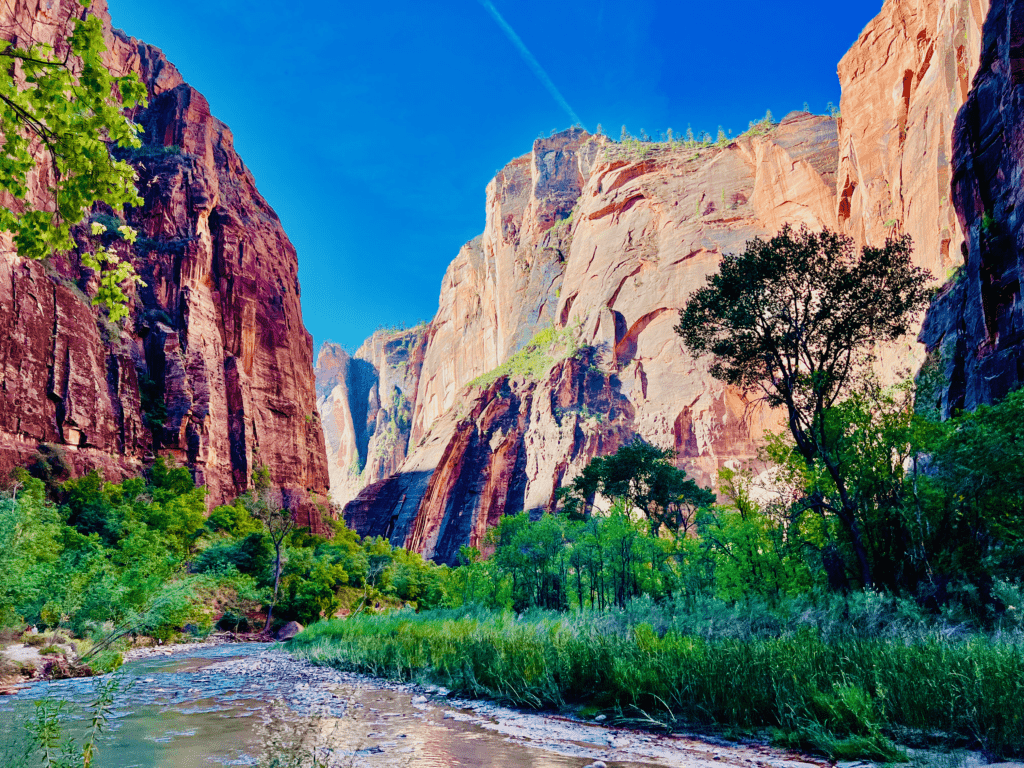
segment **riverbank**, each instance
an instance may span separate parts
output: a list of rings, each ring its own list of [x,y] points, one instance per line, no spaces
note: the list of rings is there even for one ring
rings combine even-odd
[[[125,664],[126,680],[114,705],[119,714],[100,747],[100,759],[106,768],[143,765],[174,765],[178,768],[198,768],[212,764],[268,765],[270,756],[290,759],[317,752],[325,766],[444,768],[457,765],[467,768],[580,768],[600,760],[612,768],[710,768],[711,764],[733,768],[826,768],[826,762],[756,744],[729,745],[507,708],[491,702],[459,698],[439,687],[390,682],[313,664],[266,645],[178,646],[169,655],[150,654]],[[90,700],[93,680],[66,680],[34,684],[15,697],[0,700],[0,722],[16,732],[41,698],[79,703]]]
[[[645,730],[585,721],[579,718],[513,709],[487,700],[463,698],[440,686],[403,682],[345,672],[328,666],[316,665],[281,650],[268,650],[250,658],[222,662],[207,669],[240,677],[292,682],[292,692],[287,699],[290,706],[304,713],[324,717],[351,714],[354,710],[351,696],[385,691],[399,695],[393,706],[405,703],[419,714],[439,716],[443,720],[481,728],[504,737],[515,744],[528,745],[581,761],[604,761],[610,765],[654,763],[682,768],[706,768],[711,765],[741,768],[825,768],[827,762],[790,751],[777,749],[761,744],[698,739],[684,736],[660,734]],[[348,697],[338,695],[339,688],[348,692]]]
[[[648,624],[622,626],[603,614],[571,614],[519,618],[512,614],[478,612],[471,617],[409,612],[382,616],[362,616],[316,624],[292,642],[292,652],[317,664],[399,680],[433,683],[467,697],[488,698],[523,707],[603,715],[619,723],[672,731],[693,730],[707,734],[740,734],[818,753],[835,760],[870,759],[885,762],[907,760],[906,747],[975,748],[991,761],[1024,755],[1024,646],[1015,637],[1007,641],[979,636],[957,641],[935,636],[824,640],[807,631],[772,638],[710,639],[669,631],[659,634]]]
[[[275,643],[275,638],[259,633],[214,632],[205,637],[186,642],[166,643],[150,637],[141,637],[120,642],[109,654],[112,658],[99,665],[81,659],[92,643],[58,633],[22,636],[19,640],[0,643],[0,696],[14,694],[22,687],[34,681],[88,677],[105,674],[118,668],[124,663],[155,657],[168,657],[186,651],[196,651],[234,643]]]

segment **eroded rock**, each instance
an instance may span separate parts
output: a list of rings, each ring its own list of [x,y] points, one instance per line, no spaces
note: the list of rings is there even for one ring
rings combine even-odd
[[[312,375],[312,339],[302,326],[296,256],[275,213],[258,193],[254,179],[234,149],[230,129],[211,115],[206,98],[188,86],[159,50],[111,29],[105,2],[96,0],[91,8],[104,20],[111,70],[137,72],[149,90],[149,106],[136,116],[145,129],[143,149],[121,154],[138,169],[143,206],[126,211],[127,222],[140,232],[137,245],[114,244],[118,254],[131,260],[147,284],[130,297],[131,319],[120,336],[90,305],[88,292],[94,288],[75,255],[52,259],[48,266],[17,257],[8,238],[0,243],[0,319],[6,331],[0,342],[0,475],[33,460],[41,443],[56,445],[75,474],[95,468],[111,480],[137,473],[158,449],[192,469],[197,482],[208,486],[212,505],[228,501],[249,487],[252,471],[259,463],[267,466],[284,504],[296,510],[300,523],[323,529],[314,502],[327,494],[328,477]],[[0,28],[19,41],[51,42],[65,31],[70,13],[80,6],[73,0],[16,0],[0,9]],[[41,200],[47,192],[43,178],[30,178],[31,194]]]

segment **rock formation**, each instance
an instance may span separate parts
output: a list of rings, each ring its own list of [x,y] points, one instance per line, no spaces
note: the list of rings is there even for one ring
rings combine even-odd
[[[967,100],[957,116],[953,136],[953,199],[966,240],[966,261],[962,270],[943,289],[931,306],[921,337],[928,347],[934,366],[928,376],[934,383],[934,405],[943,416],[998,400],[1024,383],[1024,306],[1021,301],[1021,278],[1024,273],[1024,92],[1024,12],[1018,3],[994,0],[984,27],[981,64]]]
[[[383,535],[441,561],[453,562],[461,544],[481,545],[484,533],[505,511],[552,509],[554,490],[595,455],[609,452],[635,436],[677,451],[681,465],[701,482],[710,483],[718,466],[752,459],[764,429],[779,427],[775,415],[709,378],[705,361],[689,358],[672,330],[679,308],[725,253],[740,250],[751,237],[775,233],[786,222],[836,228],[851,235],[858,245],[880,245],[890,236],[908,232],[915,242],[915,260],[941,283],[967,256],[966,281],[979,274],[974,293],[946,287],[942,322],[931,320],[923,338],[933,347],[959,351],[943,356],[947,376],[991,382],[997,370],[1001,392],[1016,382],[1020,326],[1016,263],[1009,253],[1016,234],[1012,193],[996,193],[994,180],[1019,179],[1010,127],[963,113],[990,114],[998,106],[1013,120],[1014,38],[1010,10],[989,12],[989,0],[888,0],[838,66],[843,93],[838,121],[796,113],[768,132],[756,130],[725,147],[689,149],[637,144],[627,148],[573,130],[535,143],[533,152],[510,163],[488,186],[486,231],[462,249],[443,280],[438,314],[427,332],[407,459],[396,474],[372,480],[346,508],[345,517],[359,532]],[[584,351],[565,356],[540,377],[508,376],[466,387],[473,379],[502,364],[510,375],[515,353],[546,324],[575,334]],[[894,379],[920,366],[925,349],[910,338],[881,352],[883,373]],[[970,83],[982,53],[981,27],[1002,24],[1002,44],[984,42],[985,61],[995,74],[971,92]],[[974,365],[964,355],[966,325],[981,346]],[[976,248],[992,254],[985,266],[971,266]],[[999,158],[983,153],[993,140],[1004,148]],[[954,147],[953,119],[972,94],[958,121]],[[965,316],[962,308],[969,299],[977,307]],[[975,159],[963,165],[968,143]]]
[[[409,455],[395,474],[363,477],[373,482],[345,507],[346,520],[363,534],[383,535],[441,561],[454,562],[461,544],[481,546],[486,531],[503,513],[553,508],[555,490],[596,455],[609,453],[636,436],[678,452],[680,464],[706,485],[720,466],[754,459],[760,435],[776,421],[761,405],[710,379],[706,364],[687,355],[672,328],[686,297],[714,269],[723,253],[740,249],[750,238],[774,233],[784,222],[835,227],[834,174],[838,158],[836,124],[831,118],[795,113],[769,130],[756,130],[724,147],[620,146],[575,129],[535,142],[532,153],[508,164],[488,186],[486,231],[462,249],[443,279],[438,313],[424,335],[422,361],[414,392]],[[500,365],[520,359],[516,354],[550,359],[526,376],[512,367],[501,375],[483,376]],[[321,404],[342,390],[320,373]],[[529,345],[539,331],[544,343]]]
[[[395,473],[406,456],[411,429],[413,405],[425,348],[426,325],[409,330],[376,332],[351,356],[339,346],[328,342],[322,346],[316,361],[317,404],[325,436],[332,502],[343,506],[366,485]]]
[[[840,154],[837,183],[837,224],[861,245],[882,245],[887,237],[904,232],[913,237],[916,262],[942,281],[950,269],[963,262],[961,246],[964,240],[950,196],[953,120],[968,95],[971,78],[978,67],[982,28],[988,9],[988,0],[887,0],[877,17],[871,21],[837,67],[841,85]]]
[[[213,116],[204,97],[188,86],[159,50],[112,30],[104,0],[95,0],[91,10],[105,20],[108,64],[115,73],[137,72],[149,90],[149,105],[135,116],[145,128],[143,148],[122,154],[137,168],[144,206],[126,211],[127,222],[140,232],[136,245],[111,244],[133,262],[146,284],[131,297],[131,319],[122,333],[89,304],[90,278],[73,253],[44,264],[20,259],[6,241],[0,253],[0,319],[6,331],[0,342],[0,474],[31,461],[42,443],[57,444],[77,473],[96,467],[112,479],[136,472],[157,452],[192,468],[196,481],[209,487],[211,503],[224,503],[248,488],[253,468],[265,464],[286,505],[298,511],[300,522],[320,527],[315,501],[327,492],[327,474],[323,438],[315,405],[311,338],[302,325],[296,255],[275,213],[257,191],[254,179],[234,150],[231,131]],[[80,8],[75,0],[14,0],[0,8],[0,31],[15,42],[51,42],[64,36],[70,12]],[[93,220],[116,224],[108,211],[97,209]],[[45,195],[45,186],[36,178],[32,194]]]
[[[971,78],[978,67],[982,27],[988,8],[988,0],[888,0],[837,66],[841,85],[840,154],[837,183],[837,219],[840,230],[852,236],[859,245],[881,246],[887,237],[907,233],[913,238],[915,263],[929,271],[937,284],[943,282],[964,260],[964,233],[957,218],[950,190],[953,163],[952,126],[958,110],[967,97]],[[917,370],[925,359],[925,349],[912,336],[878,350],[882,378],[891,381],[904,378]]]

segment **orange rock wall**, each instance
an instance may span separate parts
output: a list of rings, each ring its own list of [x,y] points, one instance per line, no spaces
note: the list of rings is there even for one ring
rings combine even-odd
[[[463,248],[444,278],[438,315],[431,324],[417,394],[410,455],[397,473],[364,489],[346,508],[346,518],[361,531],[384,535],[444,562],[452,562],[461,543],[481,544],[484,531],[504,512],[552,508],[554,490],[595,455],[610,452],[635,435],[678,452],[682,466],[705,484],[720,466],[752,460],[764,430],[779,427],[775,415],[709,377],[706,361],[691,359],[673,331],[680,306],[726,253],[740,250],[751,237],[774,234],[784,223],[836,228],[851,235],[859,245],[881,245],[887,237],[909,232],[915,242],[915,259],[941,283],[966,254],[964,222],[949,193],[955,160],[951,136],[957,112],[967,99],[981,53],[981,29],[989,10],[988,0],[888,0],[837,67],[843,90],[839,120],[794,113],[766,136],[745,136],[727,147],[684,150],[647,147],[631,154],[602,138],[571,131],[536,142],[532,153],[510,163],[487,187],[487,223],[483,235]],[[484,390],[463,387],[510,356],[546,323],[578,329],[580,340],[593,350],[586,370],[559,363],[543,381],[504,381]],[[880,351],[882,374],[896,379],[918,369],[925,347],[910,338]]]
[[[964,234],[956,214],[950,192],[953,159],[952,132],[957,111],[966,100],[980,57],[981,29],[989,10],[989,0],[887,0],[877,17],[871,21],[837,67],[841,85],[840,154],[837,189],[837,217],[840,228],[862,245],[882,245],[888,236],[906,232],[913,237],[917,264],[928,269],[940,283],[953,266],[963,263]]]
[[[718,264],[721,254],[741,248],[751,237],[772,234],[783,223],[835,226],[834,173],[838,157],[835,121],[796,112],[768,134],[744,137],[725,148],[692,149],[656,147],[632,152],[577,130],[537,141],[531,154],[511,162],[488,186],[485,234],[464,247],[444,278],[437,317],[430,323],[417,388],[408,458],[391,478],[381,475],[346,506],[346,519],[361,532],[384,536],[442,561],[453,562],[461,544],[481,545],[486,531],[503,514],[524,509],[551,509],[555,490],[595,456],[611,452],[637,435],[678,452],[681,464],[706,484],[721,465],[754,459],[762,431],[776,423],[773,415],[741,394],[709,380],[706,361],[693,361],[672,329],[686,298]],[[485,389],[466,386],[520,349],[538,330],[550,324],[571,329],[587,350],[583,359],[558,362],[542,380],[501,379]]]

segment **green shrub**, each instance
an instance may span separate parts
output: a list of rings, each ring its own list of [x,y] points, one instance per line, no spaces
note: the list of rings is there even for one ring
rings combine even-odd
[[[546,374],[557,361],[578,355],[583,348],[578,339],[580,329],[573,327],[557,329],[552,326],[547,326],[541,330],[518,351],[495,369],[474,379],[466,386],[486,388],[502,377],[506,376],[513,379],[538,380]]]

